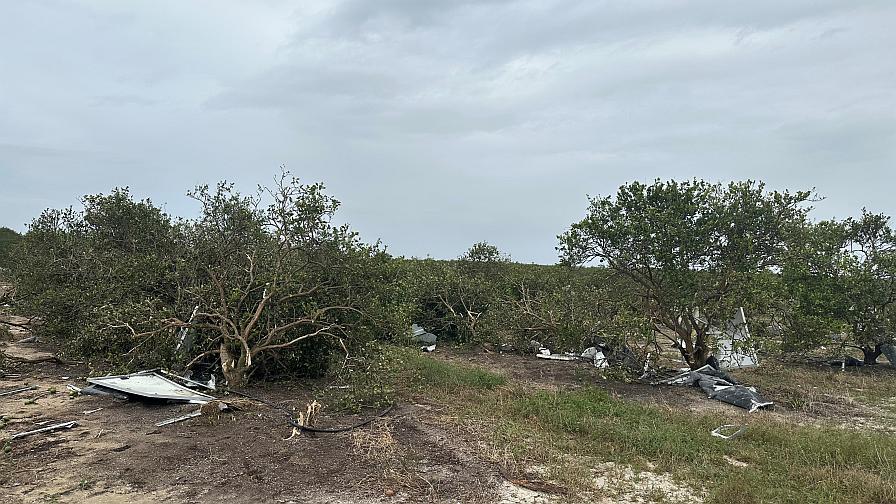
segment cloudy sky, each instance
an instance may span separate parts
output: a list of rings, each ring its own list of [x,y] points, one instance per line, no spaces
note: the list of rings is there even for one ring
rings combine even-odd
[[[214,1],[98,1],[0,0],[0,224],[20,229],[43,208],[77,205],[79,196],[125,185],[177,215],[195,215],[196,207],[183,193],[196,184],[228,179],[247,189],[271,180],[281,164],[308,181],[323,181],[343,205],[340,215],[370,241],[381,237],[394,254],[455,258],[475,241],[488,240],[521,261],[555,263],[555,236],[584,215],[587,194],[611,194],[624,181],[660,178],[763,179],[773,188],[815,188],[828,199],[816,205],[818,217],[849,216],[863,207],[896,215],[896,2],[847,0],[655,1],[478,0]]]

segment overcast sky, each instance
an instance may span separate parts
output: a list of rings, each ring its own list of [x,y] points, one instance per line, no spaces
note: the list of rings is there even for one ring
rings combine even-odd
[[[555,263],[556,235],[584,215],[588,195],[610,194],[625,181],[699,177],[714,181],[761,178],[774,188],[816,188],[827,199],[817,205],[817,217],[848,216],[863,207],[896,215],[896,1],[757,0],[747,1],[377,0],[321,1],[0,1],[0,224],[22,230],[43,208],[76,205],[80,196],[126,185],[177,215],[195,215],[196,205],[183,194],[194,185],[228,179],[247,189],[271,180],[281,164],[308,181],[322,181],[344,205],[339,215],[370,241],[381,237],[394,254],[454,258],[476,241],[487,240],[522,262]]]

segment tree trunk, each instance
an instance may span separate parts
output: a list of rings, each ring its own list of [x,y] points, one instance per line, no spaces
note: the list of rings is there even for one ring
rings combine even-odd
[[[248,367],[246,364],[246,356],[242,355],[238,358],[234,358],[232,354],[228,348],[226,343],[222,343],[220,347],[220,359],[222,367],[222,372],[226,380],[229,387],[236,388],[242,388],[248,383]]]
[[[706,334],[698,331],[695,340],[691,362],[689,363],[692,369],[697,369],[706,365],[710,354],[706,339]]]
[[[863,361],[865,365],[875,365],[879,356],[881,355],[882,351],[882,345],[877,343],[873,348],[869,346],[865,346],[861,347],[863,354]]]
[[[676,333],[683,344],[676,345],[685,361],[692,370],[705,366],[710,355],[708,347],[706,343],[706,335],[699,333],[682,334],[683,331]]]

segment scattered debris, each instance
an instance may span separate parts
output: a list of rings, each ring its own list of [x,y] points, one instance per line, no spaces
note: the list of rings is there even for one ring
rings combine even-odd
[[[197,410],[197,411],[178,417],[162,421],[155,424],[156,427],[161,427],[169,425],[183,421],[201,416],[202,413],[201,410]]]
[[[860,367],[864,366],[864,362],[860,360],[850,356],[846,356],[841,359],[836,359],[829,361],[829,364],[834,367],[839,367],[844,370],[847,367]]]
[[[664,384],[669,385],[685,385],[699,387],[711,398],[749,410],[751,413],[774,405],[773,401],[767,401],[759,395],[755,388],[745,386],[740,384],[732,377],[723,371],[716,370],[710,364],[695,370],[686,370],[672,377],[653,382],[654,385]]]
[[[711,432],[711,435],[726,440],[732,440],[742,436],[746,432],[747,428],[746,426],[729,425],[722,425]]]
[[[558,354],[552,354],[550,350],[546,348],[541,348],[536,356],[538,358],[549,360],[568,361],[574,361],[580,358],[578,355],[572,353]]]
[[[542,346],[533,340],[530,345],[538,345],[536,357],[540,359],[562,361],[572,361],[583,360],[592,362],[595,367],[603,369],[609,367],[610,361],[605,353],[603,348],[593,347],[589,347],[580,354],[569,352],[561,354],[553,353],[547,348]]]
[[[17,341],[18,345],[19,344],[38,343],[38,339],[36,335],[32,335]]]
[[[18,439],[37,434],[42,433],[46,433],[53,432],[58,430],[67,429],[71,429],[79,424],[75,421],[70,421],[30,431],[22,432],[11,435],[11,439]]]
[[[292,433],[287,440],[291,439],[298,435],[301,435],[302,430],[310,429],[313,422],[319,413],[322,407],[323,406],[314,399],[312,402],[307,404],[305,413],[300,412],[298,418],[294,419]]]
[[[435,344],[437,340],[437,336],[433,334],[428,332],[422,327],[414,323],[411,328],[411,333],[412,337],[416,339],[417,342],[422,343],[429,345]]]
[[[0,397],[12,395],[23,392],[37,389],[37,386],[26,386],[18,388],[4,391],[0,392]]]
[[[604,368],[609,367],[608,359],[603,352],[596,347],[590,347],[583,352],[580,357],[585,360],[589,360],[593,362],[594,366],[598,368]]]
[[[111,397],[116,400],[125,401],[129,399],[129,395],[98,385],[92,385],[83,388],[79,388],[72,385],[68,385],[68,388],[73,395],[87,395],[94,396]]]
[[[716,349],[719,368],[724,370],[750,368],[756,367],[760,364],[756,351],[750,344],[751,337],[744,310],[741,306],[737,311],[734,318],[728,322],[723,329],[710,328],[708,333],[716,342]]]
[[[93,410],[89,410],[83,411],[84,416],[85,415],[89,415],[103,410],[104,408],[101,407]]]
[[[885,344],[881,346],[881,351],[885,356],[889,362],[891,366],[896,366],[896,345],[889,344]]]
[[[193,346],[193,339],[189,332],[189,326],[183,326],[179,332],[178,337],[178,342],[175,349],[176,352],[184,356],[191,355]],[[192,313],[187,322],[189,324],[191,324],[195,318],[200,306],[196,305]]]
[[[422,327],[416,324],[412,324],[410,331],[411,336],[419,343],[424,344],[420,347],[421,351],[429,353],[435,351],[436,347],[437,336],[428,332]]]
[[[216,390],[216,380],[214,375],[211,375],[210,380],[206,383],[195,381],[186,377],[180,376],[170,372],[166,370],[158,370],[158,372],[162,373],[168,376],[184,382],[190,385],[201,387],[214,391]]]
[[[203,404],[216,399],[214,397],[192,390],[162,376],[154,371],[145,371],[126,375],[110,376],[98,378],[88,378],[88,382],[95,386],[146,399],[164,400],[199,404]],[[80,393],[84,393],[86,389],[82,389]]]

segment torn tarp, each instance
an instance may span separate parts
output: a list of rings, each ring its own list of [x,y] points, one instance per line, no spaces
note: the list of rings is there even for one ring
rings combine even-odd
[[[414,323],[411,328],[411,334],[414,339],[419,343],[423,343],[427,345],[435,344],[437,340],[437,336],[433,334],[428,332],[422,327]]]
[[[695,370],[683,372],[670,378],[653,384],[685,385],[699,387],[706,393],[709,398],[714,399],[746,409],[753,412],[763,408],[772,407],[774,403],[761,397],[755,389],[738,383],[733,377],[723,371],[717,370],[708,365]]]
[[[426,331],[424,328],[416,324],[412,324],[410,333],[417,343],[421,343],[423,345],[419,348],[426,353],[435,351],[436,347],[437,337],[436,335]]]
[[[738,384],[735,380],[725,373],[710,368],[699,371],[691,371],[688,377],[683,384],[694,386],[698,386],[711,398],[746,409],[753,412],[761,408],[772,406],[773,402],[761,398],[755,389]]]

